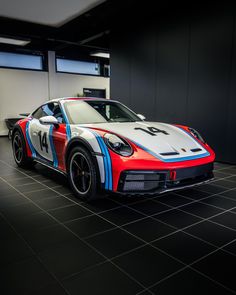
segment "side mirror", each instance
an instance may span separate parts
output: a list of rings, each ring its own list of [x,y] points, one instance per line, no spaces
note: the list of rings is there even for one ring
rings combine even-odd
[[[147,118],[145,116],[141,114],[137,114],[137,115],[141,120],[145,120]]]
[[[43,125],[54,125],[56,127],[60,126],[59,125],[59,123],[57,119],[53,116],[43,116],[45,117],[41,117],[39,120],[39,122]]]

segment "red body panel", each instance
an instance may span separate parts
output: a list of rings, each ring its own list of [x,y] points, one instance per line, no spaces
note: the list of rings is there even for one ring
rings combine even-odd
[[[121,156],[109,149],[109,153],[111,157],[112,164],[113,186],[113,191],[117,191],[118,184],[121,172],[125,170],[165,170],[174,171],[177,169],[191,167],[205,164],[209,163],[214,162],[215,156],[214,151],[206,144],[201,143],[203,142],[197,141],[208,151],[210,155],[206,157],[193,160],[187,160],[179,162],[164,162],[158,159],[152,155],[142,149],[126,138],[126,139],[132,147],[134,151],[132,156],[126,157]],[[107,132],[98,128],[92,128],[102,136]],[[178,125],[183,128],[189,133],[188,127]]]
[[[58,162],[58,169],[64,171],[62,172],[66,172],[65,153],[67,143],[66,126],[65,124],[60,124],[58,129],[54,127],[53,132],[53,140],[56,153]]]
[[[31,119],[29,118],[24,118],[26,119],[19,120],[17,123],[17,125],[19,125],[21,129],[24,136],[25,141],[26,145],[27,155],[28,157],[32,157],[32,154],[27,140],[26,133],[26,126],[28,122]]]

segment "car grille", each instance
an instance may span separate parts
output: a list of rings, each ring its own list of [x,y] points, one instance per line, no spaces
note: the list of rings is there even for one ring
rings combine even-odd
[[[119,180],[118,189],[119,192],[130,193],[134,193],[157,192],[173,188],[188,185],[204,181],[214,176],[212,172],[213,168],[213,163],[209,164],[203,165],[188,168],[176,169],[173,177],[172,171],[168,170],[150,171],[132,171],[128,170],[122,172]]]

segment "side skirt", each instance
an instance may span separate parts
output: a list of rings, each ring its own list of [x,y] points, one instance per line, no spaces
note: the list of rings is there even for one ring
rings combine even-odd
[[[34,162],[36,162],[45,166],[46,167],[51,169],[65,176],[66,177],[67,177],[67,173],[58,169],[59,168],[56,168],[50,164],[42,160],[34,158],[32,158]]]

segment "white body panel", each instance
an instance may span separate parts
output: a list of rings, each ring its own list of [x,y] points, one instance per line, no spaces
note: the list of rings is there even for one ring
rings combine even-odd
[[[123,123],[106,123],[96,124],[96,127],[106,130],[109,132],[113,132],[134,142],[144,147],[148,150],[160,156],[163,160],[168,159],[176,159],[180,158],[206,154],[207,152],[204,147],[197,142],[192,136],[180,128],[169,124],[153,122],[125,122]],[[159,131],[155,136],[153,136],[139,129],[134,128],[140,128],[144,129],[148,131],[147,127],[154,127],[158,129],[163,130],[169,134],[165,134]],[[176,152],[179,154],[170,156],[161,155],[161,153],[172,153]],[[197,152],[190,151],[193,149],[201,149]],[[94,125],[87,124],[86,127],[94,127]]]
[[[96,138],[96,134],[97,133],[93,132],[87,128],[75,125],[70,125],[71,131],[71,137],[73,138],[78,137],[84,139],[92,148],[95,153],[102,153],[101,149]],[[96,157],[100,173],[100,177],[102,184],[105,180],[105,175],[103,159],[102,155],[97,155]]]
[[[34,148],[39,155],[47,160],[52,161],[53,161],[53,157],[52,150],[50,142],[49,133],[50,135],[50,125],[44,125],[39,122],[40,121],[36,119],[32,119],[29,124],[29,135]],[[40,140],[40,131],[41,133],[41,141],[44,134],[45,134],[46,138],[47,146],[48,144],[48,149],[44,148],[46,147],[41,147]]]

